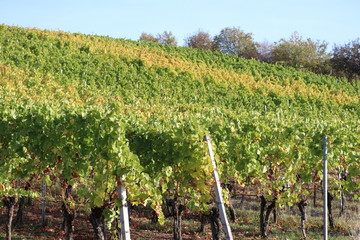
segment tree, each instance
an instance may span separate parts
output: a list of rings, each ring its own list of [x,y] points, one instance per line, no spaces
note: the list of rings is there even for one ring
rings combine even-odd
[[[159,43],[159,38],[155,37],[154,35],[145,33],[144,32],[140,35],[140,39],[139,40],[147,42],[150,42]]]
[[[256,44],[253,40],[252,33],[246,33],[239,28],[235,27],[231,28],[228,27],[221,30],[219,35],[214,36],[214,40],[215,46],[222,52],[226,54],[232,54],[249,59],[252,58],[257,58],[258,54]]]
[[[208,33],[204,32],[199,30],[198,32],[192,35],[185,39],[185,45],[189,47],[194,48],[205,50],[212,50],[214,45],[214,43],[212,39]]]
[[[281,39],[273,48],[271,54],[271,62],[277,62],[292,66],[299,69],[305,69],[319,73],[324,73],[328,70],[327,63],[331,55],[327,53],[327,42],[314,41],[309,38],[307,40],[303,40],[301,36],[296,32],[294,32],[289,40]]]
[[[174,45],[175,46],[177,45],[177,41],[175,37],[171,31],[170,32],[166,31],[165,30],[162,34],[158,34],[157,37],[159,39],[159,43],[170,45]]]
[[[143,32],[140,37],[139,40],[147,42],[159,43],[163,44],[172,45],[176,46],[177,44],[176,38],[175,37],[172,33],[172,32],[165,31],[161,34],[157,34],[156,37],[152,34],[145,33]]]
[[[270,43],[267,41],[263,41],[262,43],[258,43],[257,46],[258,55],[257,60],[261,61],[262,62],[271,62],[271,53],[274,46],[274,45]]]
[[[338,76],[342,76],[346,77],[351,81],[356,79],[360,79],[360,40],[359,38],[355,40],[342,46],[335,45],[333,49],[333,56],[331,60],[332,66],[335,72],[334,74]]]

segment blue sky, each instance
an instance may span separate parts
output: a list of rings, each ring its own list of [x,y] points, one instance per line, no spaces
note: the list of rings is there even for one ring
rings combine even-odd
[[[239,0],[184,0],[180,1],[170,0],[61,0],[54,1],[50,0],[0,0],[0,23],[4,24],[53,30],[62,30],[68,32],[77,32],[137,40],[142,32],[157,34],[166,30],[173,32],[177,39],[179,45],[183,45],[185,38],[199,29],[208,32],[213,36],[219,33],[222,28],[236,26],[248,33],[252,32],[255,40],[261,42],[265,40],[272,42],[278,41],[282,38],[288,39],[295,30],[305,38],[324,40],[329,43],[330,48],[335,44],[343,44],[360,37],[360,0]]]

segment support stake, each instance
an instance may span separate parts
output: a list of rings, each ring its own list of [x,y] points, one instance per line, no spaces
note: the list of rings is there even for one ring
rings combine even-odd
[[[120,214],[120,218],[121,232],[122,240],[130,240],[130,236],[129,217],[127,200],[126,189],[124,186],[122,181],[120,179],[119,184],[120,182],[118,189],[117,187],[118,195],[119,199],[120,197],[121,203]]]
[[[205,135],[204,140],[207,142],[208,146],[209,153],[213,166],[214,172],[213,170],[213,175],[216,182],[214,189],[216,197],[216,201],[218,209],[219,209],[220,217],[225,235],[226,236],[226,240],[233,240],[233,238],[230,226],[227,218],[223,199],[222,195],[222,191],[218,174],[215,160],[209,136]]]
[[[324,205],[323,203],[324,213],[323,217],[324,219],[324,240],[328,240],[328,185],[327,166],[327,136],[324,136],[323,150],[323,160],[324,164],[323,179],[323,186]]]

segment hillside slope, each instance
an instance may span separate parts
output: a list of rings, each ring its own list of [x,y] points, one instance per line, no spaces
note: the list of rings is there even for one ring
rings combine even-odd
[[[53,102],[54,98],[62,99],[66,98],[81,102],[88,98],[89,94],[97,98],[117,97],[127,104],[152,104],[159,103],[171,106],[194,104],[196,105],[218,107],[236,112],[240,109],[263,110],[265,105],[268,111],[283,108],[294,107],[304,109],[328,109],[338,113],[338,108],[359,111],[359,86],[352,86],[343,79],[338,79],[328,76],[322,76],[307,72],[303,72],[277,65],[267,64],[223,54],[192,49],[103,37],[32,29],[25,29],[0,25],[0,62],[2,78],[2,85],[21,91],[28,91],[27,95],[33,98],[37,95],[35,88],[47,88],[54,96],[46,95]],[[102,94],[93,93],[100,90]]]

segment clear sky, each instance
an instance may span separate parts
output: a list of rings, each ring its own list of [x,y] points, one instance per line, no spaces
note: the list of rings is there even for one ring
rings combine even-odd
[[[239,27],[247,33],[252,33],[255,40],[261,42],[266,40],[272,43],[278,41],[282,38],[289,39],[290,35],[295,31],[305,38],[311,38],[315,40],[325,40],[331,48],[334,44],[343,44],[360,37],[360,0],[210,0],[62,0],[0,0],[0,23],[3,24],[52,30],[60,30],[68,32],[77,32],[137,40],[142,32],[157,34],[166,30],[171,31],[176,37],[179,45],[183,45],[185,38],[200,29],[209,33],[213,36],[219,33],[225,27]]]

